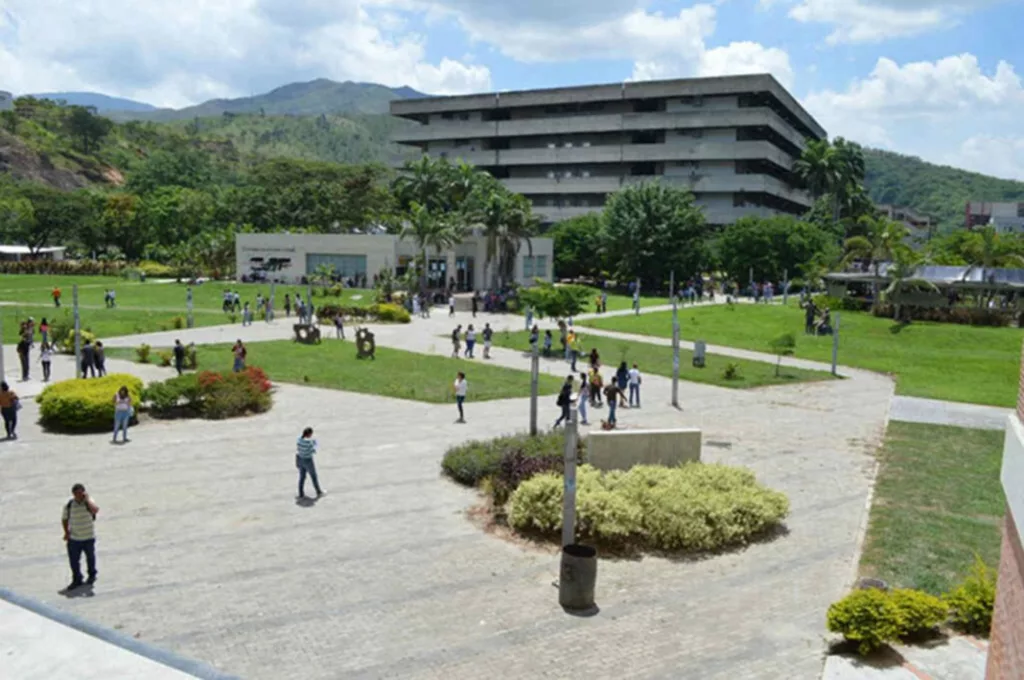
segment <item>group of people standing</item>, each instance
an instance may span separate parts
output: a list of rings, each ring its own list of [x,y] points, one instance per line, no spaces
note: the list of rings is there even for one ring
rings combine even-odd
[[[477,340],[477,332],[473,324],[469,324],[466,330],[462,332],[462,325],[460,324],[451,332],[452,350],[452,358],[458,358],[462,357],[471,359],[476,357],[474,353]],[[492,346],[493,330],[488,322],[480,333],[484,343],[483,359],[491,359],[490,352]],[[465,349],[463,354],[459,354],[462,350],[462,341],[465,341]]]
[[[555,403],[560,409],[560,415],[553,425],[557,427],[569,420],[574,402],[579,411],[581,424],[588,425],[588,407],[601,408],[606,402],[608,407],[608,418],[602,425],[609,430],[617,426],[617,408],[640,408],[640,387],[642,383],[642,374],[635,362],[630,369],[626,361],[622,361],[612,379],[605,385],[602,377],[600,359],[597,349],[593,348],[589,356],[590,364],[589,372],[579,373],[579,389],[574,397],[574,374],[568,374]]]
[[[16,347],[22,374],[22,381],[30,381],[31,351],[35,344],[35,335],[37,328],[34,318],[30,317],[19,325],[19,340]],[[39,360],[42,367],[44,383],[50,379],[52,358],[55,350],[50,341],[50,327],[47,319],[43,318],[39,324],[38,329],[41,340]]]

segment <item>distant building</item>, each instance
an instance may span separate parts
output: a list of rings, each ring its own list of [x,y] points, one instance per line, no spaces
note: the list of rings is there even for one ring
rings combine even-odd
[[[0,111],[9,110],[13,109],[13,104],[14,96],[9,92],[4,91],[0,91]]]
[[[934,234],[935,222],[931,217],[918,213],[907,207],[884,204],[875,206],[879,215],[903,224],[909,230],[911,241],[918,244],[926,242]]]
[[[64,259],[65,247],[44,247],[37,249],[34,253],[28,246],[20,245],[0,245],[0,260],[7,261],[36,260],[51,260],[58,261]]]
[[[320,265],[331,265],[339,276],[346,279],[373,281],[374,276],[386,269],[393,269],[397,275],[403,275],[419,253],[414,243],[389,234],[329,234],[243,233],[236,236],[236,262],[238,275],[247,279],[287,282],[296,282],[313,274]],[[486,239],[473,233],[447,252],[428,252],[427,286],[433,290],[446,289],[453,282],[457,291],[484,290],[491,285],[486,270]],[[516,257],[514,279],[521,285],[531,285],[535,279],[553,280],[553,241],[549,238],[530,238],[530,247],[523,243]]]
[[[1024,202],[968,202],[965,208],[965,228],[970,229],[982,226],[993,226],[999,233],[1019,233],[1024,232]]]
[[[413,127],[402,127],[393,140],[433,156],[461,159],[491,173],[510,190],[530,198],[536,214],[548,223],[601,210],[608,195],[635,183],[654,181],[691,190],[710,225],[728,224],[743,216],[802,215],[813,203],[794,175],[793,166],[809,140],[826,138],[825,130],[771,74],[638,82],[391,101],[391,115],[420,123]],[[406,153],[396,164],[410,158]]]

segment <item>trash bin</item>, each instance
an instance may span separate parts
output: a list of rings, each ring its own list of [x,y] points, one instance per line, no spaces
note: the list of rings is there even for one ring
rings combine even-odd
[[[559,584],[559,603],[564,609],[572,611],[583,611],[593,609],[595,605],[594,597],[596,580],[597,564],[597,552],[595,548],[588,546],[575,544],[563,547],[561,558],[561,566]]]
[[[702,368],[705,366],[705,358],[706,346],[705,342],[701,340],[695,342],[692,362],[693,367]]]

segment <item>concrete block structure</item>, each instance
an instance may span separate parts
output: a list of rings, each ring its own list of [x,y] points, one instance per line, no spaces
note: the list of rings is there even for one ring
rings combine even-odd
[[[793,166],[809,139],[823,139],[827,133],[771,75],[746,75],[708,78],[642,82],[391,101],[391,114],[420,123],[418,127],[398,131],[393,140],[428,154],[463,160],[490,172],[509,189],[530,198],[536,213],[549,223],[602,209],[607,195],[633,183],[655,180],[692,189],[710,224],[728,224],[745,215],[804,214],[812,201],[794,177]],[[409,158],[407,154],[394,160],[397,166]]]
[[[986,680],[1018,680],[1024,677],[1024,365],[1021,367],[1021,382],[1016,411],[1008,419],[1005,439],[1001,479],[1007,502],[994,615],[986,676]]]
[[[252,233],[238,235],[236,239],[236,271],[240,277],[292,282],[297,282],[311,274],[322,264],[333,265],[337,274],[344,278],[373,280],[373,276],[389,268],[401,276],[418,255],[415,243],[389,234],[314,234]],[[435,290],[446,289],[453,283],[457,291],[484,290],[491,284],[486,278],[486,240],[474,233],[446,253],[428,253],[428,288]],[[530,248],[523,242],[515,261],[515,280],[521,285],[530,285],[537,279],[551,281],[553,265],[553,240],[538,237],[530,239]]]
[[[991,225],[1000,233],[1024,233],[1024,201],[1020,202],[970,202],[966,204],[965,213],[965,228],[972,229],[977,227]]]
[[[587,462],[600,470],[628,470],[636,465],[656,465],[675,466],[689,462],[701,462],[701,429],[627,430],[593,431],[587,437]]]

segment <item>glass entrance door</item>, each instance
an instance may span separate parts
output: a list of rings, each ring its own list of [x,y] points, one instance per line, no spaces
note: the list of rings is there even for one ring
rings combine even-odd
[[[474,273],[474,257],[458,257],[456,260],[456,281],[457,289],[461,292],[467,292],[473,290],[475,278]]]

